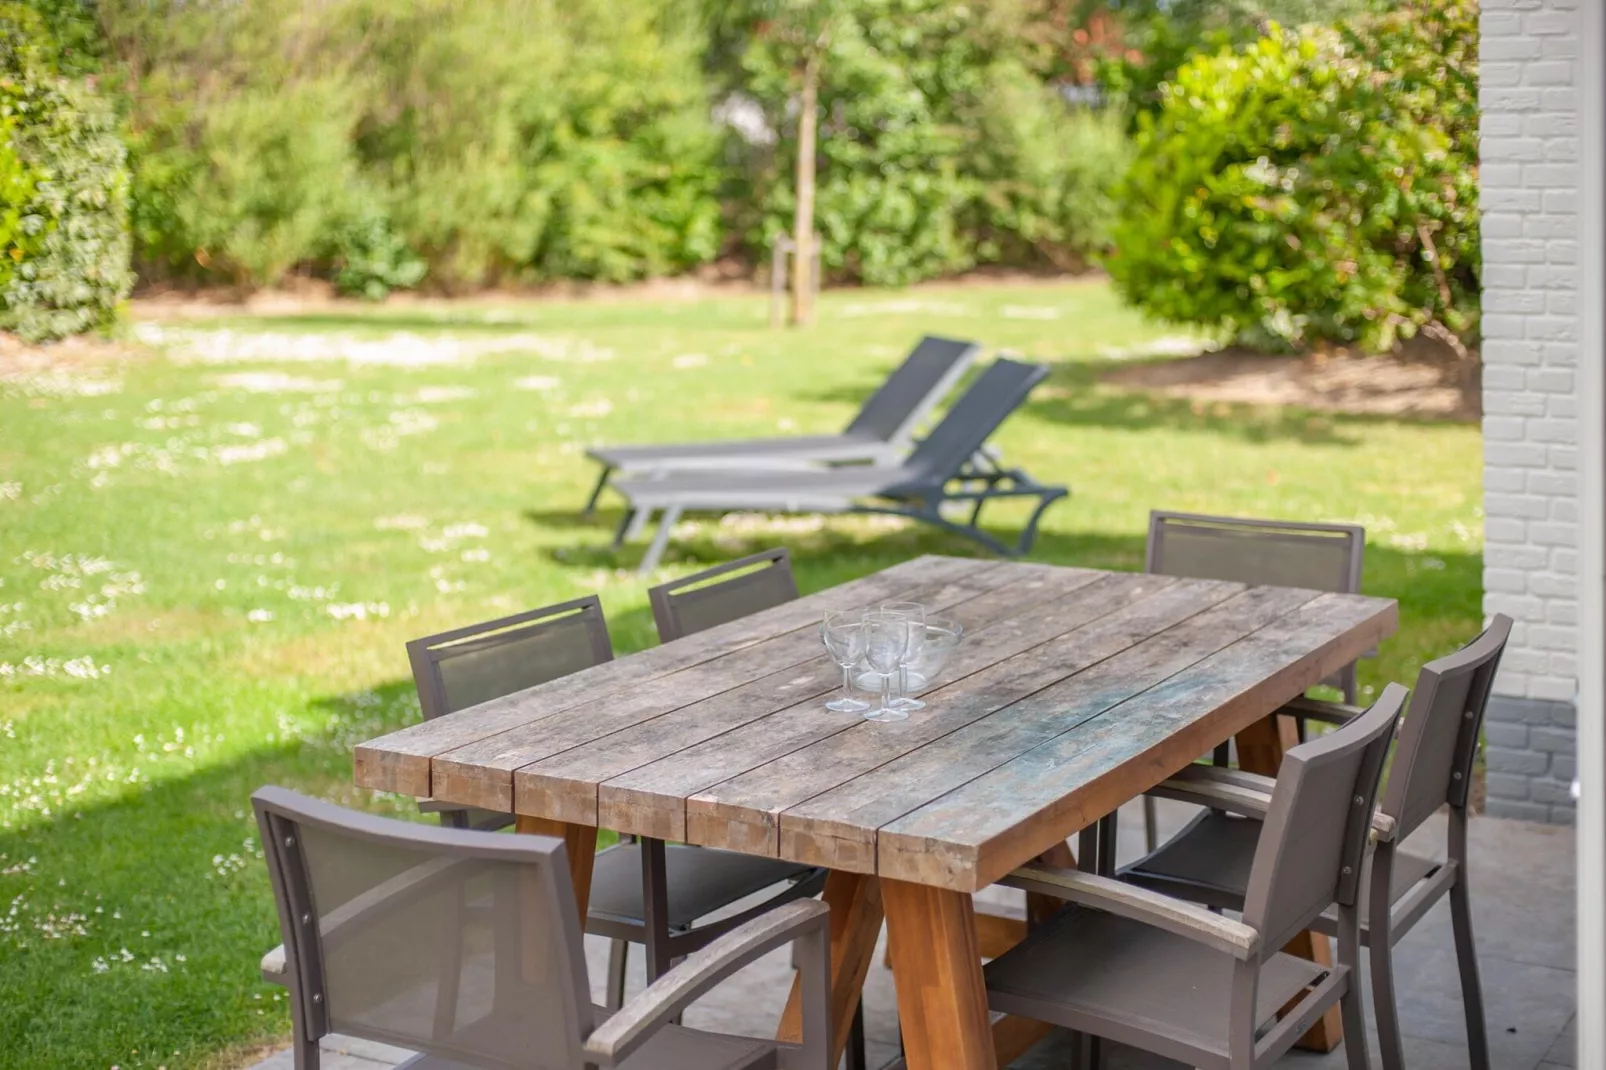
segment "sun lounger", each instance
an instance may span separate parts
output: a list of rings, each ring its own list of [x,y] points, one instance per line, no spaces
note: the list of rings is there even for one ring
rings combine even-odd
[[[645,573],[656,567],[676,523],[685,512],[765,512],[878,513],[905,516],[955,532],[1009,557],[1026,553],[1032,545],[1039,520],[1048,506],[1068,493],[1065,487],[1039,484],[1020,470],[1003,467],[979,470],[973,462],[988,437],[1018,407],[1047,372],[1045,367],[1000,358],[975,381],[932,432],[900,463],[802,470],[731,472],[659,470],[649,477],[613,482],[613,488],[627,500],[629,511],[616,536],[616,546],[640,534],[656,514],[659,524],[639,570]],[[1012,548],[977,527],[984,503],[1001,498],[1037,498],[1038,504]],[[958,502],[971,507],[968,523],[943,516],[942,506]]]
[[[600,447],[586,451],[603,468],[584,511],[590,514],[614,473],[646,473],[664,469],[733,471],[747,469],[806,468],[832,464],[896,464],[910,447],[915,431],[960,378],[981,348],[972,342],[928,336],[923,338],[902,364],[864,404],[859,413],[841,434],[670,444]]]

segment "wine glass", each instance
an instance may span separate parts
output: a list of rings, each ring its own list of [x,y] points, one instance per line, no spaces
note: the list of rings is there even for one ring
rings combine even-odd
[[[907,710],[895,708],[892,704],[892,681],[900,672],[907,655],[909,640],[909,627],[907,619],[899,614],[877,611],[865,613],[863,619],[865,639],[865,659],[871,670],[881,677],[881,708],[864,713],[865,719],[877,721],[890,721],[907,719]]]
[[[909,640],[904,663],[898,673],[896,692],[891,702],[891,708],[907,711],[923,709],[926,703],[908,696],[908,666],[920,660],[927,634],[926,619],[926,607],[921,603],[906,601],[884,602],[880,607],[881,612],[897,615],[906,621],[909,635]]]
[[[826,708],[834,712],[857,713],[870,709],[868,703],[853,697],[851,669],[864,658],[866,636],[862,610],[850,612],[826,612],[821,627],[822,640],[832,661],[842,669],[843,684],[841,697],[826,703]]]

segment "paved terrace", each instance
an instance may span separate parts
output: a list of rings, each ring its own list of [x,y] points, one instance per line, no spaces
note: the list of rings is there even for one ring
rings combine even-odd
[[[1570,828],[1480,817],[1470,826],[1471,886],[1494,1070],[1551,1070],[1574,1066],[1574,837]],[[1398,945],[1397,966],[1407,1065],[1414,1070],[1463,1070],[1468,1065],[1448,903],[1445,899]],[[789,957],[784,950],[767,956],[688,1011],[686,1025],[754,1035],[771,1034],[790,984]],[[864,989],[870,1067],[881,1067],[898,1057],[896,1000],[891,975],[878,955]],[[325,1043],[324,1070],[390,1070],[411,1053],[359,1040],[331,1037]],[[1014,1064],[1015,1070],[1060,1070],[1070,1062],[1065,1034],[1053,1034]],[[1107,1060],[1108,1070],[1173,1070],[1182,1064],[1117,1047]],[[1293,1070],[1343,1070],[1348,1065],[1342,1049],[1322,1056],[1294,1051],[1279,1064]],[[1140,853],[1142,821],[1134,803],[1123,810],[1120,859],[1124,862]],[[595,1000],[601,1003],[607,948],[603,939],[586,937]],[[1442,856],[1443,822],[1435,819],[1410,840],[1414,851]],[[1022,913],[1021,893],[994,888],[983,896],[996,912]],[[1161,802],[1162,834],[1168,834],[1186,821],[1192,808]],[[294,1070],[290,1051],[285,1049],[251,1070]],[[631,957],[630,993],[640,991],[644,980],[639,952]],[[1379,1063],[1374,1038],[1372,1065]]]

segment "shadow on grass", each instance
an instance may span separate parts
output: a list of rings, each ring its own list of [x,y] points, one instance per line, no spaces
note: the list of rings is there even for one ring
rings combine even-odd
[[[1071,361],[1054,364],[1050,375],[1020,410],[1029,416],[1065,426],[1139,432],[1155,428],[1223,436],[1253,443],[1297,442],[1308,445],[1359,445],[1368,426],[1439,423],[1443,421],[1405,416],[1335,413],[1290,406],[1191,399],[1100,383],[1099,374],[1113,366],[1108,362]],[[797,395],[793,400],[859,406],[883,380],[869,375],[853,385],[839,383],[828,388]],[[1164,358],[1122,364],[1161,363]]]

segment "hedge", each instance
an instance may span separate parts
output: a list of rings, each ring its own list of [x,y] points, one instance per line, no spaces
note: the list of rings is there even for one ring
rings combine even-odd
[[[58,75],[48,34],[33,12],[20,5],[0,4],[0,253],[0,328],[32,341],[48,340],[109,326],[132,285],[128,215],[129,176],[125,151],[111,107],[88,82]]]
[[[1192,59],[1165,88],[1158,114],[1140,119],[1135,158],[1123,186],[1110,273],[1125,296],[1160,318],[1214,328],[1257,346],[1283,348],[1331,340],[1381,351],[1424,329],[1454,344],[1475,338],[1478,314],[1476,6],[1437,0],[1408,5],[1394,13],[1293,33],[1276,29],[1250,46]]]

